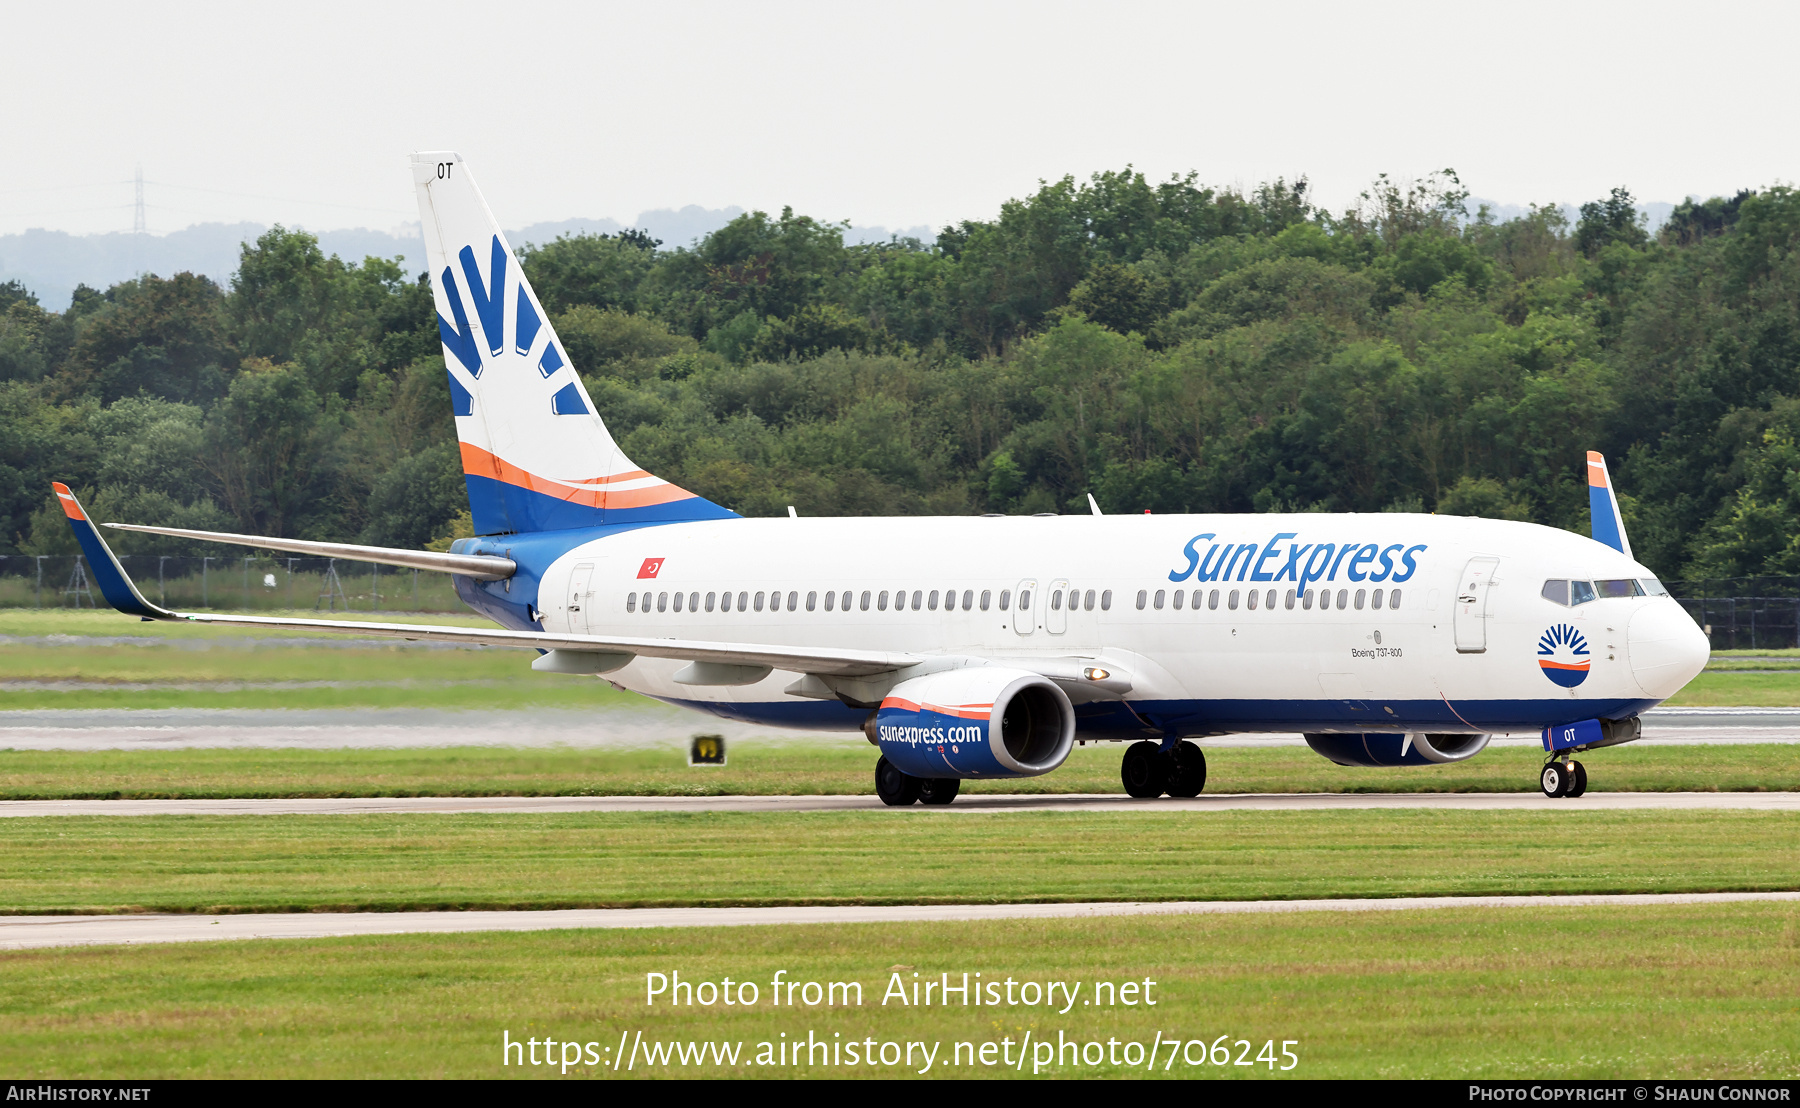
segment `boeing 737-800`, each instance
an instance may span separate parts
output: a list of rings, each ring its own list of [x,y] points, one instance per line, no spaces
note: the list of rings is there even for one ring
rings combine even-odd
[[[327,554],[453,574],[458,595],[498,630],[172,612],[143,598],[66,486],[55,487],[106,598],[117,610],[150,619],[256,625],[536,648],[535,670],[589,677],[713,715],[793,729],[863,732],[878,749],[875,790],[887,804],[949,803],[964,778],[1026,777],[1055,771],[1077,741],[1123,741],[1122,784],[1132,796],[1198,795],[1207,771],[1195,738],[1237,732],[1301,732],[1315,751],[1344,766],[1425,766],[1475,757],[1495,732],[1539,732],[1547,755],[1539,784],[1549,796],[1580,796],[1587,774],[1573,754],[1637,738],[1640,714],[1680,690],[1708,661],[1707,637],[1631,552],[1603,458],[1588,454],[1593,538],[1528,523],[1417,514],[1159,515],[932,518],[746,518],[642,470],[614,442],[459,154],[422,152],[411,159],[475,534],[438,553],[117,524],[109,526],[292,552]]]

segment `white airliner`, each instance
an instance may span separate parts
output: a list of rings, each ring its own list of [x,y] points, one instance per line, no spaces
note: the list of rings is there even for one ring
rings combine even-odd
[[[887,804],[950,803],[963,778],[1027,777],[1055,771],[1077,741],[1125,741],[1122,782],[1131,796],[1198,795],[1206,761],[1191,738],[1238,732],[1301,732],[1315,751],[1344,766],[1431,766],[1474,757],[1496,732],[1540,732],[1547,756],[1539,784],[1549,796],[1580,796],[1587,776],[1572,754],[1637,738],[1640,713],[1679,691],[1708,661],[1707,637],[1630,551],[1603,459],[1588,454],[1594,539],[1527,523],[1413,514],[1161,515],[926,518],[744,518],[638,468],[611,438],[459,154],[419,153],[411,159],[476,536],[436,553],[116,524],[109,526],[292,552],[324,554],[453,573],[459,597],[503,630],[169,612],[143,599],[66,486],[55,487],[106,597],[117,610],[152,619],[257,625],[537,648],[536,670],[607,678],[619,687],[720,716],[796,729],[863,732],[879,750],[875,789]]]

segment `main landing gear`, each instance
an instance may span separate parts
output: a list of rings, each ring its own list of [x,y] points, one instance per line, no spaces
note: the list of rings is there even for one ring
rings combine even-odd
[[[960,787],[960,778],[922,778],[904,774],[883,755],[878,761],[875,771],[875,779],[877,794],[884,804],[890,806],[908,806],[916,802],[937,806],[950,804],[958,794]]]
[[[1565,758],[1549,760],[1544,766],[1540,778],[1541,789],[1546,797],[1581,797],[1585,792],[1588,781],[1585,768],[1580,762]]]
[[[1205,783],[1207,770],[1204,754],[1198,746],[1188,741],[1182,741],[1166,754],[1158,743],[1146,740],[1132,744],[1125,752],[1121,767],[1121,778],[1126,792],[1133,797],[1154,798],[1165,794],[1176,797],[1193,797],[1199,795]]]

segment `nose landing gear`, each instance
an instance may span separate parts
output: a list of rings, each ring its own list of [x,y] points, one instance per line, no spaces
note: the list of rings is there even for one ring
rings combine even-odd
[[[1175,797],[1193,797],[1199,795],[1204,786],[1207,772],[1204,754],[1198,746],[1188,741],[1179,742],[1171,751],[1164,753],[1159,744],[1146,740],[1132,744],[1127,748],[1121,764],[1121,778],[1126,792],[1135,798],[1155,798],[1165,793]]]
[[[1540,776],[1540,786],[1545,796],[1555,798],[1560,797],[1575,798],[1584,794],[1587,786],[1587,773],[1582,763],[1571,759],[1553,760],[1545,764]]]

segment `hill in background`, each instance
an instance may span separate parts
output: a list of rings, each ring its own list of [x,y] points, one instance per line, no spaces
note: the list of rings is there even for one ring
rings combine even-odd
[[[76,285],[104,288],[146,273],[167,277],[184,271],[204,275],[225,287],[238,267],[242,245],[255,242],[269,225],[245,222],[199,224],[163,235],[116,233],[80,235],[40,229],[0,237],[0,283],[16,280],[32,291],[46,308],[58,309],[69,303]],[[357,228],[315,232],[322,252],[355,262],[367,257],[403,258],[402,267],[412,275],[424,268],[423,244],[416,223],[385,231]],[[689,246],[745,212],[739,206],[711,209],[692,205],[641,212],[631,225],[672,248]],[[563,235],[619,233],[626,225],[608,217],[540,223],[507,232],[514,247],[546,244]],[[887,242],[891,233],[884,227],[852,227],[844,239],[849,242]],[[924,226],[892,232],[929,240],[936,232]]]

